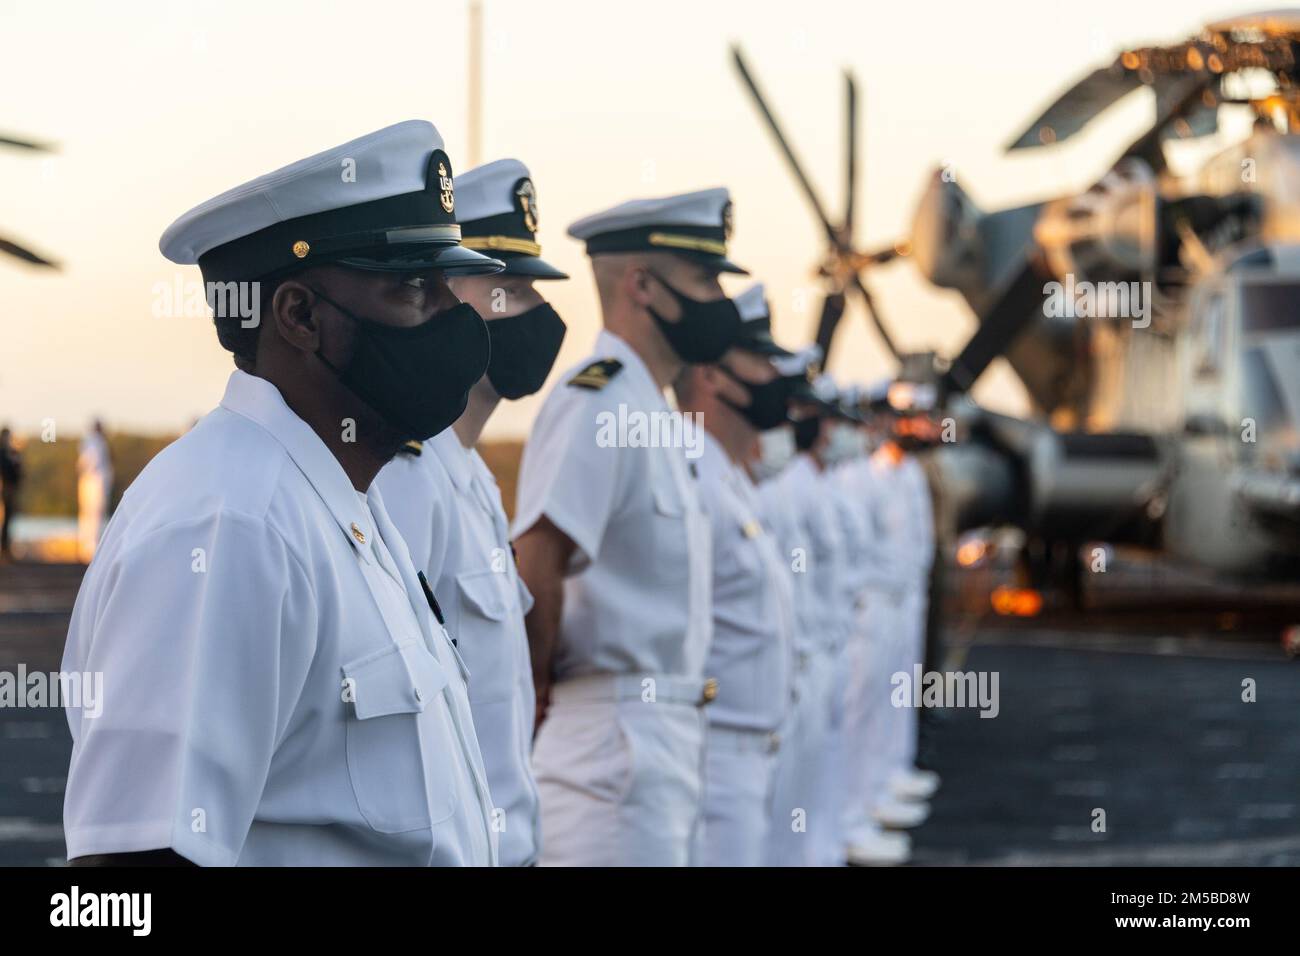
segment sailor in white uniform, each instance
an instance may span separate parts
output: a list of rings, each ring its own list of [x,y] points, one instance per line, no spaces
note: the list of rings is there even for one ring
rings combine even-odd
[[[905,523],[904,541],[907,549],[901,555],[900,567],[906,578],[898,669],[911,673],[915,664],[924,664],[930,574],[935,555],[933,500],[928,476],[917,453],[938,440],[940,428],[931,418],[935,402],[934,386],[928,383],[896,382],[890,389],[890,401],[900,415],[895,427],[897,435],[891,444],[898,449],[897,470],[900,512]],[[937,774],[916,767],[919,710],[902,709],[889,788],[893,799],[905,803],[915,803],[929,797],[939,785]]]
[[[78,524],[78,559],[87,565],[92,559],[104,530],[113,482],[113,467],[108,444],[102,423],[96,419],[81,440],[76,464],[77,474]]]
[[[821,776],[822,803],[836,819],[834,827],[822,832],[825,839],[818,854],[824,865],[842,865],[845,860],[843,815],[852,795],[849,770],[855,757],[848,701],[854,660],[862,651],[857,624],[858,615],[871,572],[872,530],[859,492],[851,480],[853,469],[865,461],[866,441],[853,387],[828,389],[838,411],[826,425],[831,433],[820,454],[822,493],[834,509],[841,535],[841,551],[836,568],[835,633],[839,636],[835,652],[830,715]]]
[[[717,362],[739,333],[740,317],[718,281],[721,272],[744,272],[726,258],[731,204],[724,188],[661,199],[629,202],[576,222],[568,232],[586,243],[600,297],[604,328],[590,357],[560,379],[541,409],[523,456],[515,528],[520,572],[536,601],[527,621],[540,715],[533,761],[542,798],[543,865],[687,865],[700,812],[704,722],[701,708],[717,694],[704,669],[711,627],[709,526],[698,499],[694,466],[703,438],[693,421],[670,412],[663,390],[687,364]]]
[[[829,375],[822,374],[812,385],[819,409],[819,437],[795,469],[804,492],[804,520],[814,552],[815,563],[810,580],[814,594],[819,637],[813,667],[823,675],[819,685],[824,724],[821,742],[809,766],[812,791],[809,830],[812,846],[811,865],[836,866],[844,864],[842,818],[845,796],[843,734],[848,652],[854,608],[864,582],[862,558],[864,523],[857,520],[836,478],[836,470],[860,451],[853,414],[841,403],[839,390]]]
[[[881,454],[858,458],[840,469],[838,476],[849,501],[856,502],[867,531],[864,552],[860,559],[865,577],[845,667],[848,676],[844,715],[844,799],[841,812],[846,858],[855,865],[891,865],[905,862],[910,856],[911,842],[906,833],[882,827],[872,811],[887,798],[893,730],[897,716],[890,704],[892,661],[897,644],[898,622],[908,577],[903,573],[900,558],[904,545],[898,540],[897,501],[893,494],[892,472]],[[865,399],[873,433],[879,432],[881,419],[893,417],[884,401],[886,383],[877,383],[868,392]]]
[[[408,541],[416,566],[422,569],[441,602],[447,624],[470,671],[469,696],[494,806],[493,824],[499,833],[501,865],[519,866],[536,864],[541,845],[539,799],[531,765],[535,699],[524,619],[533,602],[517,572],[500,492],[488,467],[474,447],[485,424],[502,399],[515,400],[539,391],[551,369],[565,336],[565,323],[533,286],[536,281],[568,278],[540,257],[538,195],[527,168],[517,159],[503,159],[458,175],[456,183],[463,246],[501,257],[507,268],[501,275],[452,277],[451,290],[487,319],[492,354],[486,374],[471,390],[466,411],[451,428],[423,443],[413,442],[381,471],[376,483],[383,493],[393,522]]]
[[[783,371],[799,375],[804,385],[792,393],[796,453],[789,465],[758,487],[764,519],[778,539],[794,584],[796,619],[791,713],[782,732],[772,799],[772,823],[765,860],[771,866],[817,866],[826,862],[825,848],[836,832],[824,801],[825,752],[832,715],[832,690],[834,682],[829,649],[836,637],[827,633],[833,628],[837,552],[841,545],[835,515],[820,488],[819,465],[811,459],[813,446],[822,444],[821,417],[828,409],[813,392],[808,379],[815,375],[821,355],[816,346],[799,353]]]
[[[129,489],[87,573],[75,606],[62,668],[104,676],[102,706],[68,701],[73,746],[64,815],[68,854],[74,863],[186,862],[204,865],[491,865],[498,858],[491,803],[466,693],[465,669],[371,480],[405,441],[433,436],[458,417],[488,362],[488,332],[480,316],[449,294],[445,273],[499,271],[501,263],[460,247],[451,164],[431,123],[411,120],[364,136],[221,194],[180,217],[162,236],[161,251],[175,263],[199,264],[208,287],[259,303],[254,321],[212,292],[218,336],[237,363],[219,407],[154,459]]]
[[[715,365],[687,366],[674,386],[681,411],[701,415],[705,431],[703,455],[698,462],[700,499],[711,524],[713,543],[713,634],[706,670],[719,681],[718,697],[708,709],[703,840],[698,862],[706,866],[762,866],[770,820],[771,790],[780,730],[789,709],[794,620],[792,583],[773,535],[761,523],[757,490],[745,467],[760,433],[788,422],[789,383],[772,364],[772,357],[791,355],[774,342],[770,333],[770,315],[761,283],[735,298],[743,323],[739,342]]]

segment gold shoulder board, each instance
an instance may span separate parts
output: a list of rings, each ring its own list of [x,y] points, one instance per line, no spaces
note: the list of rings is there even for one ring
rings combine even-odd
[[[574,387],[595,390],[603,389],[622,369],[622,363],[616,359],[609,358],[601,360],[593,363],[582,370],[569,380],[567,384]]]

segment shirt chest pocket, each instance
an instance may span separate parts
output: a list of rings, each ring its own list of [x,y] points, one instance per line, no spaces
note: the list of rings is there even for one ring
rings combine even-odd
[[[427,828],[449,818],[457,808],[456,769],[439,762],[456,760],[460,754],[444,693],[449,680],[444,669],[420,642],[405,641],[343,664],[345,696],[351,696],[351,711],[346,718],[346,754],[349,777],[361,815],[374,831],[394,833]]]
[[[488,570],[460,573],[456,578],[460,602],[458,648],[470,673],[469,692],[473,703],[488,703],[510,697],[516,685],[521,649],[512,642],[523,641],[522,614],[519,602],[520,593],[510,573]]]
[[[653,489],[654,507],[655,513],[659,516],[672,519],[681,519],[685,512],[685,507],[677,490],[668,479],[661,479]]]
[[[728,554],[719,559],[721,570],[722,564],[728,557],[733,561],[740,574],[751,579],[764,576],[763,552],[764,540],[761,527],[753,519],[741,521],[732,536],[732,547],[728,548]]]
[[[457,584],[463,603],[463,609],[470,615],[496,622],[504,621],[518,606],[518,593],[508,573],[489,569],[480,571],[465,572],[456,576]]]
[[[645,553],[655,555],[656,573],[674,578],[685,574],[689,546],[687,526],[687,509],[680,492],[668,476],[661,476],[652,487],[653,507],[649,522],[650,538],[644,544]]]

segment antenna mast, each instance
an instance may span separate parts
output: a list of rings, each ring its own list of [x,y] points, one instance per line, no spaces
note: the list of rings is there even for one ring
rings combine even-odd
[[[469,10],[469,33],[468,78],[467,88],[468,92],[468,160],[466,168],[474,168],[481,164],[482,136],[482,125],[481,121],[482,109],[481,94],[482,72],[482,0],[471,0]]]

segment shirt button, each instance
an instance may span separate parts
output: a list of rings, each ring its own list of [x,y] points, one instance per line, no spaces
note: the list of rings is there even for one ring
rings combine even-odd
[[[424,695],[422,691],[418,686],[414,690],[414,695],[417,702],[423,702],[424,698]]]

